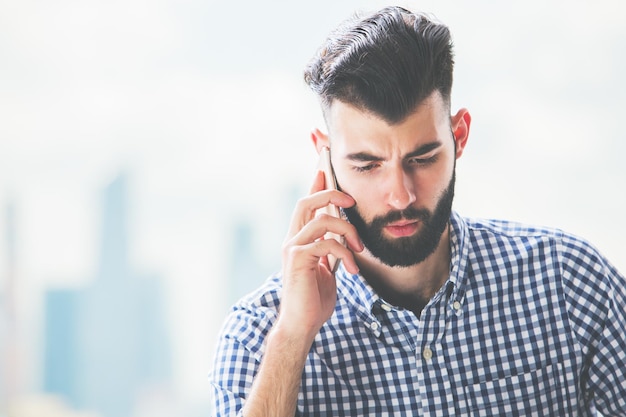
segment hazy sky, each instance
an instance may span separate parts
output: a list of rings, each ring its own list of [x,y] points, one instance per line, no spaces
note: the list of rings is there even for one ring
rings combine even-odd
[[[307,189],[316,160],[308,138],[308,131],[321,121],[316,101],[301,80],[301,70],[331,27],[357,9],[370,9],[387,3],[378,1],[269,2],[155,1],[68,1],[0,0],[0,204],[12,201],[17,209],[20,293],[24,317],[31,326],[24,337],[36,337],[40,292],[47,286],[79,285],[92,278],[97,260],[101,190],[123,169],[131,178],[131,255],[136,269],[163,274],[171,297],[170,321],[176,332],[177,380],[186,397],[203,399],[208,390],[205,375],[215,333],[225,307],[218,300],[224,286],[233,215],[245,216],[258,225],[258,248],[270,264],[279,261],[278,249],[289,213],[287,187]],[[467,107],[474,116],[469,144],[458,166],[457,207],[465,215],[502,217],[563,227],[590,238],[624,271],[626,211],[623,117],[626,64],[625,6],[619,0],[494,2],[432,1],[399,3],[431,12],[452,28],[458,59],[452,105]],[[0,250],[0,266],[6,261]]]

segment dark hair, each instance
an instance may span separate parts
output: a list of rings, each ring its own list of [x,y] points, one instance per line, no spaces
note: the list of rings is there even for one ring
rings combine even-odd
[[[393,124],[401,122],[426,98],[436,90],[440,92],[445,104],[449,107],[453,75],[453,56],[451,35],[447,26],[436,22],[422,14],[416,14],[400,7],[388,7],[366,17],[356,16],[346,21],[331,34],[305,69],[304,78],[310,88],[320,96],[325,111],[335,99],[367,111],[372,112]]]

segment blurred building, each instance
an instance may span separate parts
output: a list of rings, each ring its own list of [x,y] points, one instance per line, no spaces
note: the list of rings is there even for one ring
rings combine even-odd
[[[17,326],[17,315],[15,299],[16,251],[15,207],[10,200],[4,211],[4,234],[3,238],[4,250],[3,256],[4,260],[3,267],[0,273],[0,414],[7,409],[8,405],[15,396],[18,384],[18,349]]]
[[[122,174],[105,189],[99,266],[93,283],[81,289],[55,289],[47,291],[45,298],[45,318],[44,389],[47,393],[59,395],[74,409],[92,411],[103,417],[130,417],[142,395],[168,386],[171,379],[171,354],[162,295],[161,280],[156,276],[142,276],[133,271],[128,254],[127,207],[127,178]]]
[[[228,302],[229,306],[248,293],[256,289],[271,275],[279,272],[281,267],[281,260],[280,245],[289,225],[288,221],[292,215],[292,211],[298,199],[305,194],[306,190],[302,189],[298,183],[285,187],[279,204],[280,208],[272,217],[263,218],[263,224],[267,229],[261,228],[258,220],[254,222],[244,217],[236,217],[233,229],[233,244],[230,250],[230,260]],[[271,236],[266,230],[272,230]],[[254,239],[258,236],[263,238]]]
[[[245,294],[254,290],[267,277],[270,272],[262,263],[259,259],[258,254],[254,246],[254,228],[251,222],[242,219],[238,219],[234,228],[234,244],[231,250],[231,275],[229,282],[228,305],[232,304]]]

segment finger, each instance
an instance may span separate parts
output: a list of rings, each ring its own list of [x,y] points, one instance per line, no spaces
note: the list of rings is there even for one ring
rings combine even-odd
[[[320,260],[330,272],[330,269],[328,257],[332,255],[336,258],[336,262],[342,262],[347,271],[353,274],[357,274],[359,272],[359,268],[355,261],[353,253],[343,245],[338,242],[334,239],[327,239],[316,242],[320,250],[329,252],[322,256],[321,256]]]
[[[354,199],[347,194],[336,190],[322,190],[314,193],[300,199],[296,204],[292,217],[287,237],[289,238],[293,236],[316,216],[318,210],[322,209],[330,204],[334,204],[335,206],[345,208],[352,207],[355,203]]]
[[[305,225],[301,229],[292,239],[293,245],[304,245],[323,238],[328,234],[333,234],[344,238],[349,247],[356,251],[362,251],[362,243],[354,226],[346,220],[325,214],[320,214]]]
[[[289,263],[296,269],[300,266],[307,269],[310,268],[313,262],[321,264],[330,272],[328,260],[328,256],[331,255],[343,262],[347,271],[354,274],[358,273],[359,269],[352,252],[334,239],[323,239],[305,245],[293,247],[290,255],[294,258]],[[294,259],[299,257],[300,260]]]
[[[290,222],[290,226],[288,230],[287,239],[291,237],[300,230],[300,228],[314,216],[316,211],[316,208],[308,208],[310,204],[307,204],[308,196],[298,200]],[[317,170],[315,177],[309,191],[309,196],[321,191],[324,190],[325,180],[323,171]]]
[[[314,181],[310,189],[309,194],[313,194],[314,193],[325,189],[325,179],[324,172],[320,170],[318,170],[314,178]]]
[[[330,262],[327,254],[326,256],[322,256],[319,260],[319,261],[329,272],[331,271]]]

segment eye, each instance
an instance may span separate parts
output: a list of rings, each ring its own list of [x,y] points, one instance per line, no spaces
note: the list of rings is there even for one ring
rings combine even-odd
[[[379,165],[376,164],[368,164],[370,165],[360,166],[353,166],[353,168],[356,172],[361,173],[369,172],[371,171]]]
[[[433,155],[429,157],[416,158],[412,158],[408,160],[408,164],[411,166],[427,166],[432,164],[436,162],[438,158],[438,155]]]

